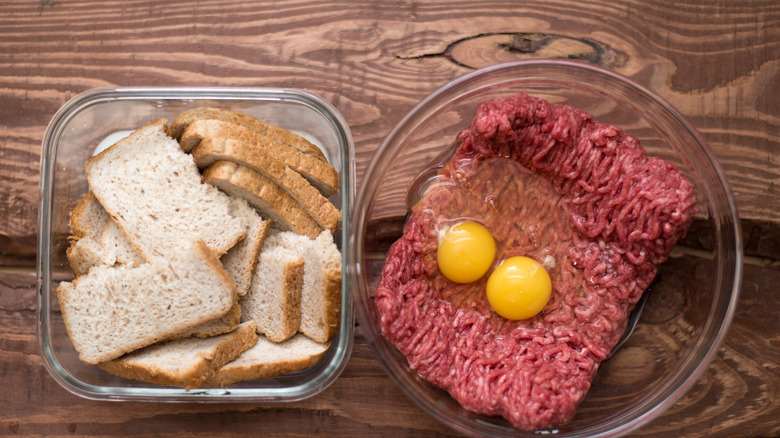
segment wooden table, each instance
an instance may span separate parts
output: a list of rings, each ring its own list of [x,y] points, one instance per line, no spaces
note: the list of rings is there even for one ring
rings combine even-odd
[[[416,102],[443,84],[478,67],[508,60],[547,57],[575,58],[610,68],[650,87],[677,107],[702,133],[722,163],[733,189],[743,222],[747,259],[739,307],[728,337],[711,366],[690,392],[661,416],[633,434],[637,436],[775,436],[780,434],[780,263],[780,3],[775,0],[729,1],[691,0],[685,2],[616,0],[577,1],[399,1],[395,0],[251,2],[223,1],[124,1],[19,0],[3,2],[0,11],[0,385],[0,435],[135,435],[206,436],[273,435],[439,436],[453,433],[411,403],[382,370],[358,327],[354,351],[341,378],[319,396],[291,404],[156,404],[95,402],[81,399],[61,388],[44,370],[36,342],[36,281],[35,266],[40,148],[46,125],[60,105],[82,91],[101,86],[259,86],[300,88],[316,93],[333,103],[349,122],[355,140],[358,187],[367,164],[382,138]]]

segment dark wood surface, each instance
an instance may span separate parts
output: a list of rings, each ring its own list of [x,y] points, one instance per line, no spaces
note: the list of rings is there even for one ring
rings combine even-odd
[[[331,387],[313,398],[289,404],[159,404],[94,402],[78,398],[60,387],[43,368],[36,341],[36,251],[40,146],[46,126],[59,107],[76,94],[99,86],[259,86],[300,88],[318,94],[333,103],[349,123],[356,145],[357,184],[381,139],[415,103],[446,82],[482,66],[508,60],[545,57],[573,58],[608,67],[649,87],[676,106],[706,138],[729,178],[742,219],[747,260],[739,305],[727,339],[705,374],[681,400],[633,436],[780,436],[780,204],[780,3],[775,0],[725,1],[512,1],[298,1],[276,2],[194,1],[145,1],[101,2],[60,0],[18,1],[0,4],[0,360],[0,435],[40,436],[135,435],[174,436],[305,435],[400,436],[439,436],[453,433],[411,403],[386,375],[357,327],[354,351],[342,376]]]

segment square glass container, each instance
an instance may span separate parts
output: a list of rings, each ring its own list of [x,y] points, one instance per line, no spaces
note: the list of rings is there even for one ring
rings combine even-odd
[[[165,401],[222,401],[229,402],[252,401],[295,401],[315,395],[334,382],[345,366],[352,348],[354,325],[352,307],[345,274],[349,250],[345,243],[350,230],[350,206],[354,196],[354,145],[347,123],[333,106],[318,96],[301,90],[260,88],[100,88],[85,92],[73,98],[55,114],[43,138],[41,157],[39,228],[37,264],[38,278],[38,339],[44,364],[55,380],[68,390],[84,398],[104,400]],[[65,255],[68,246],[69,212],[89,189],[85,171],[86,162],[98,148],[103,148],[152,120],[165,117],[169,122],[183,111],[202,106],[216,107],[244,113],[299,134],[320,147],[340,176],[340,190],[329,199],[342,213],[342,226],[333,237],[342,252],[342,276],[340,329],[323,358],[307,369],[273,378],[242,382],[223,388],[205,388],[186,390],[116,377],[79,360],[64,327],[56,292],[59,282],[72,280],[73,276]]]

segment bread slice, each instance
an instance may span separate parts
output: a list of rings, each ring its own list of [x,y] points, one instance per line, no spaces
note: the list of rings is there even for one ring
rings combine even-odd
[[[304,138],[285,129],[269,124],[254,117],[245,114],[223,109],[208,107],[199,107],[182,112],[172,121],[168,130],[168,135],[178,140],[187,126],[197,120],[206,120],[213,119],[239,125],[274,141],[289,145],[304,153],[309,154],[321,160],[327,160],[321,149]]]
[[[181,151],[176,141],[166,135],[165,119],[160,119],[146,125],[89,160],[86,166],[88,182],[93,193],[139,254],[147,261],[156,256],[168,257],[202,239],[208,247],[219,255],[223,254],[245,236],[246,224],[242,219],[233,217],[229,212],[228,197],[211,186],[201,183],[200,174],[191,156]]]
[[[268,245],[268,238],[262,248],[249,290],[239,301],[242,308],[242,321],[254,320],[257,324],[257,332],[265,335],[271,341],[280,342],[293,336],[298,330],[301,317],[300,308],[301,290],[304,272],[303,259],[286,249],[278,246]]]
[[[322,229],[305,210],[305,209],[275,183],[252,169],[226,161],[216,161],[203,171],[202,180],[206,183],[213,185],[231,196],[244,199],[264,216],[274,221],[279,227],[312,237],[319,235]]]
[[[250,144],[239,140],[222,137],[211,137],[203,140],[190,151],[198,167],[202,169],[207,167],[218,160],[231,161],[249,168],[273,181],[301,205],[317,223],[322,228],[334,232],[338,228],[341,217],[339,210],[300,174],[272,156],[266,149],[256,148]]]
[[[212,378],[205,382],[203,386],[225,386],[245,380],[253,380],[272,377],[304,369],[314,364],[321,359],[331,344],[314,341],[302,334],[297,334],[291,338],[279,343],[273,342],[262,336],[254,346],[240,354],[237,358],[221,367]]]
[[[63,281],[56,289],[66,330],[82,361],[91,364],[112,360],[124,354],[167,338],[224,315],[236,301],[235,284],[216,257],[202,241],[189,248],[184,248],[166,258],[154,258],[151,262],[135,267],[125,265],[97,266],[71,283]]]
[[[175,341],[169,341],[149,346],[122,356],[120,358],[98,364],[104,371],[123,377],[157,384],[183,387],[188,390],[200,387],[205,381],[213,378],[217,370],[257,343],[258,337],[255,332],[254,322],[241,323],[237,329],[229,333],[207,338],[192,338]]]
[[[146,263],[135,250],[115,222],[111,220],[94,197],[90,200],[103,212],[103,216],[106,220],[99,241],[95,241],[92,237],[88,236],[74,242],[68,250],[68,258],[74,272],[78,276],[85,274],[94,266],[103,265],[125,264],[134,266]],[[228,313],[221,317],[198,326],[186,332],[171,337],[170,339],[181,339],[192,336],[204,337],[213,336],[234,330],[240,324],[240,306],[236,302]],[[235,282],[241,281],[245,291],[248,286],[249,279],[244,271],[251,268],[241,265],[252,262],[244,261],[238,261],[225,268]],[[258,248],[252,253],[245,256],[256,258],[260,248],[258,243]],[[227,254],[223,255],[223,259],[235,250],[239,252],[237,244]],[[247,205],[248,210],[254,211]]]
[[[266,240],[268,246],[285,248],[290,252],[296,254],[304,260],[304,272],[301,296],[301,318],[299,331],[318,342],[326,342],[339,330],[340,318],[342,271],[342,263],[341,254],[336,245],[331,234],[327,232],[323,232],[314,240],[289,232],[272,231]]]
[[[248,225],[247,234],[240,242],[221,257],[224,268],[229,272],[235,283],[238,296],[245,295],[250,285],[253,272],[257,262],[261,246],[267,235],[271,224],[271,220],[264,220],[243,198],[230,197],[230,211],[234,216],[244,218]]]
[[[179,142],[182,149],[188,152],[204,139],[217,137],[230,138],[251,144],[254,148],[264,150],[300,174],[321,191],[325,197],[329,197],[337,191],[339,185],[338,174],[333,166],[326,162],[304,153],[286,144],[270,140],[242,126],[218,120],[196,120],[187,126],[181,136]]]

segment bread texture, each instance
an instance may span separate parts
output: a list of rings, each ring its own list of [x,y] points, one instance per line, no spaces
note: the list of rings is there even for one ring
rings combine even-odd
[[[341,217],[339,210],[308,181],[295,171],[281,161],[276,159],[267,149],[253,147],[253,145],[236,139],[221,137],[211,137],[203,140],[190,151],[197,165],[202,169],[219,160],[230,161],[249,168],[273,181],[303,207],[306,212],[314,219],[321,228],[334,232],[338,228]]]
[[[230,197],[230,212],[236,217],[243,217],[248,225],[246,236],[225,254],[221,258],[224,267],[230,274],[236,284],[236,289],[239,296],[245,295],[250,285],[253,272],[257,262],[261,246],[267,235],[271,225],[271,220],[265,220],[242,198]]]
[[[191,156],[183,152],[176,141],[166,135],[165,119],[160,119],[146,125],[89,160],[86,166],[88,182],[93,193],[139,254],[147,261],[156,256],[170,257],[182,248],[201,240],[213,251],[221,255],[237,243],[246,233],[246,224],[242,219],[233,217],[229,212],[228,197],[211,186],[200,182],[200,174]]]
[[[103,265],[114,265],[117,259],[110,253],[106,251],[99,241],[91,237],[85,237],[77,240],[71,240],[70,244],[66,252],[66,256],[73,273],[77,277],[87,274],[93,267]]]
[[[258,337],[255,332],[254,322],[241,323],[233,332],[207,338],[192,338],[175,341],[169,341],[149,346],[116,359],[98,364],[101,369],[115,375],[157,384],[183,387],[187,390],[200,387],[203,383],[212,378],[220,368],[257,343]]]
[[[239,301],[242,308],[242,321],[254,320],[257,324],[257,333],[265,334],[268,339],[274,342],[280,342],[293,336],[298,330],[301,318],[300,307],[301,293],[304,271],[304,263],[302,258],[286,249],[273,244],[269,245],[267,238],[261,249],[260,256],[254,272],[249,290]]]
[[[304,153],[309,154],[321,160],[327,160],[321,149],[304,138],[285,129],[269,124],[254,117],[245,114],[224,109],[208,107],[199,107],[182,112],[172,121],[168,130],[168,135],[178,140],[187,126],[197,120],[206,120],[213,119],[238,125],[248,129],[273,141],[289,145]]]
[[[213,119],[207,120],[196,120],[187,126],[180,137],[179,144],[184,151],[188,152],[203,140],[210,138],[229,138],[250,144],[256,149],[265,151],[300,174],[321,191],[324,196],[329,197],[337,191],[339,184],[337,171],[332,165],[309,154],[303,153],[297,149],[284,143],[271,140],[240,125]]]
[[[72,244],[68,251],[68,257],[75,274],[81,276],[94,266],[119,264],[138,265],[146,263],[135,250],[115,222],[111,219],[97,200],[90,192],[78,203],[81,207],[73,211],[72,221],[82,238]],[[240,306],[236,302],[228,313],[219,318],[200,325],[188,331],[171,337],[170,339],[181,339],[192,336],[204,337],[213,336],[234,330],[240,322]],[[221,258],[225,259],[230,253],[239,254],[243,251],[251,251],[247,254],[240,254],[247,260],[238,260],[226,266],[227,271],[237,284],[240,280],[245,292],[251,277],[251,268],[246,265],[254,266],[250,259],[256,259],[261,241],[241,244],[247,240],[248,236]],[[253,229],[254,233],[250,239],[264,238],[270,221],[262,221],[253,210],[244,202],[245,208],[234,208],[233,204],[241,201],[231,199],[231,212],[238,217],[243,217],[247,220],[258,220],[252,225],[264,227],[259,232]],[[88,232],[95,233],[102,223],[102,231],[97,241],[90,235],[83,235]]]
[[[280,188],[276,183],[251,169],[228,161],[217,161],[204,169],[202,177],[203,181],[216,187],[228,195],[244,199],[257,210],[264,217],[271,218],[279,227],[304,235],[313,237],[319,235],[322,229],[298,202]]]
[[[114,255],[116,263],[136,265],[146,262],[127,239],[119,226],[112,220],[108,218],[100,235],[100,243],[103,248]]]
[[[90,190],[79,202],[70,214],[70,222],[71,234],[69,247],[66,251],[66,255],[72,270],[76,276],[85,275],[93,266],[119,264],[139,264],[144,262],[127,240],[91,191]]]
[[[297,334],[291,338],[279,343],[272,342],[261,335],[254,346],[240,354],[237,358],[221,367],[210,380],[204,383],[204,386],[225,386],[242,381],[272,377],[304,369],[314,364],[322,358],[330,346],[330,342],[326,343],[316,342],[301,334]]]
[[[72,282],[61,282],[56,290],[66,330],[82,361],[93,364],[114,359],[125,353],[144,347],[224,315],[236,303],[235,284],[212,251],[202,242],[198,242],[192,247],[182,249],[166,258],[158,258],[136,267],[126,265],[97,266]]]
[[[338,331],[340,324],[340,319],[342,268],[341,254],[336,245],[331,234],[327,232],[322,233],[313,240],[290,232],[284,232],[272,231],[265,242],[271,247],[283,248],[292,254],[296,254],[304,260],[304,271],[300,305],[301,317],[299,331],[314,340],[320,342],[326,342]]]
[[[76,276],[84,275],[93,267],[99,265],[113,265],[116,261],[116,255],[103,247],[100,241],[103,228],[110,219],[108,215],[97,200],[91,191],[85,194],[70,213],[69,218],[69,225],[71,230],[70,243],[65,253],[70,266]]]
[[[93,193],[89,190],[80,200],[69,215],[69,223],[73,239],[78,239],[89,236],[94,237],[98,236],[101,232],[105,224],[109,219],[108,215]]]
[[[192,337],[196,337],[203,338],[215,336],[230,332],[236,329],[241,322],[241,308],[237,300],[227,313],[215,319],[200,324],[189,330],[170,336],[165,340],[177,340]]]

